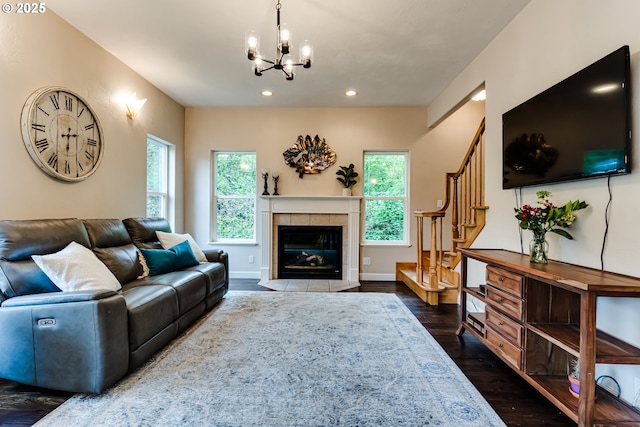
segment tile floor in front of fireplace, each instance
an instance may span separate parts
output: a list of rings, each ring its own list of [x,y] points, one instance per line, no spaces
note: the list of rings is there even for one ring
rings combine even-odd
[[[357,287],[360,286],[359,282],[353,282],[345,280],[302,279],[275,279],[273,280],[261,280],[258,284],[262,286],[276,291],[297,292],[336,292]]]

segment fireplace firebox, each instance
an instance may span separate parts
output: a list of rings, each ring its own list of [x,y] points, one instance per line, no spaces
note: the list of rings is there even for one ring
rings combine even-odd
[[[278,229],[278,279],[329,279],[342,280],[342,226],[286,226],[280,225]]]

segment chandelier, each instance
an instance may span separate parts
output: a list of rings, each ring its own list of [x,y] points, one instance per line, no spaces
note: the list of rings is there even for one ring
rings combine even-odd
[[[267,71],[271,69],[282,70],[287,80],[294,80],[294,68],[300,66],[307,68],[311,67],[313,49],[311,44],[306,40],[300,43],[299,50],[299,61],[296,63],[290,54],[291,40],[291,32],[283,25],[281,25],[280,16],[281,5],[280,0],[278,0],[276,5],[277,31],[276,56],[274,60],[270,60],[263,57],[259,50],[260,40],[255,31],[250,31],[247,35],[245,42],[245,46],[247,57],[252,63],[252,68],[256,76],[261,76],[263,72]]]

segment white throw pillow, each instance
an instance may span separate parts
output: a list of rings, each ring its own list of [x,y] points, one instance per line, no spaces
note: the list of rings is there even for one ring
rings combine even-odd
[[[184,241],[188,241],[191,248],[194,254],[199,262],[208,262],[207,258],[201,249],[197,244],[193,238],[189,233],[184,234],[172,233],[168,233],[160,231],[156,231],[156,234],[163,248],[164,249],[168,249]]]
[[[74,241],[65,248],[57,253],[45,255],[33,255],[32,258],[57,287],[64,291],[93,290],[101,289],[117,291],[121,289],[121,285],[113,274],[106,266],[91,250]]]

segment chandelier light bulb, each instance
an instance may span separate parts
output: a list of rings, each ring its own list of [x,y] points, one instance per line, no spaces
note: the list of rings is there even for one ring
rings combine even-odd
[[[263,69],[262,64],[263,61],[262,60],[260,57],[256,57],[254,61],[253,62],[253,66],[254,74],[257,76],[261,76],[262,74]]]
[[[259,38],[254,31],[250,31],[245,38],[245,49],[248,59],[253,61],[256,58],[259,47]]]
[[[285,60],[284,65],[283,71],[285,72],[286,78],[288,80],[293,80],[294,76],[294,65],[295,65],[292,59],[289,58]]]
[[[292,59],[287,59],[285,63],[285,68],[287,72],[291,72],[293,69],[293,63]]]
[[[291,35],[290,31],[286,28],[284,28],[284,24],[283,26],[280,26],[280,44],[279,46],[282,53],[284,55],[288,54],[290,51],[290,47]]]
[[[304,68],[310,68],[311,66],[312,58],[313,54],[313,50],[312,46],[309,41],[306,40],[300,43],[300,61]]]

